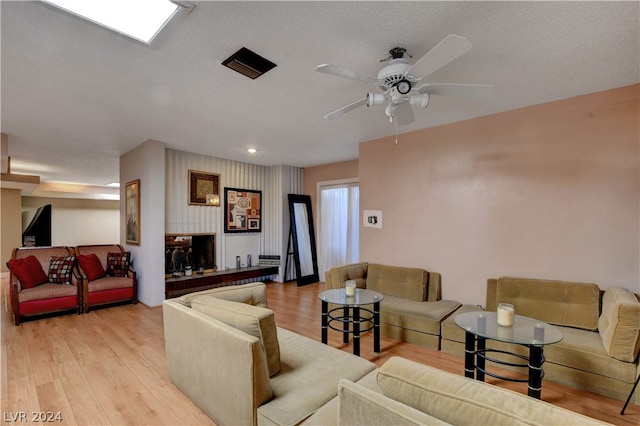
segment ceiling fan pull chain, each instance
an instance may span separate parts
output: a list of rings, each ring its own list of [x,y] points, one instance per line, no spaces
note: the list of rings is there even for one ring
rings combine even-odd
[[[398,145],[398,122],[396,119],[395,126],[395,145]]]

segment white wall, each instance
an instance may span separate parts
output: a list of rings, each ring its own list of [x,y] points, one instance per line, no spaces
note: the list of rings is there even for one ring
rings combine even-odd
[[[52,205],[52,245],[63,245],[70,246],[94,244],[107,244],[120,243],[120,224],[119,201],[31,197],[25,196],[22,200],[22,229],[24,230],[29,224],[39,207],[48,204]]]
[[[159,306],[164,299],[165,288],[164,281],[164,259],[165,185],[165,145],[161,142],[149,140],[120,157],[120,220],[122,224],[126,223],[125,216],[125,183],[140,179],[141,204],[140,209],[140,245],[126,245],[125,226],[120,227],[120,242],[126,249],[132,253],[132,262],[137,274],[138,286],[138,300],[150,306]]]

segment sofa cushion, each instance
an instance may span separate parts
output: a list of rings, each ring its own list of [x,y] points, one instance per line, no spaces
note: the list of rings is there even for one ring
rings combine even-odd
[[[388,324],[403,328],[422,332],[435,335],[440,335],[441,322],[461,305],[459,302],[444,300],[433,302],[418,302],[397,297],[387,296],[381,303],[381,323]]]
[[[619,361],[609,356],[604,347],[599,333],[591,331],[569,327],[557,326],[558,330],[562,332],[563,338],[560,342],[544,346],[544,355],[546,360],[544,365],[546,370],[549,365],[553,364],[565,367],[579,374],[583,371],[589,371],[591,375],[606,377],[625,382],[634,382],[636,375],[636,365],[632,363]],[[487,348],[517,353],[525,356],[529,356],[529,350],[524,346],[491,340],[487,342]],[[494,358],[508,360],[508,356],[497,353]],[[553,381],[558,380],[549,373],[548,378]],[[563,378],[568,378],[573,373],[565,373]]]
[[[338,413],[339,396],[336,396],[331,400],[319,409],[311,416],[305,420],[303,424],[306,426],[325,426],[335,424],[336,420],[336,413]],[[383,397],[377,383],[377,370],[373,370],[357,381],[357,385],[378,394]],[[351,383],[354,381],[348,381]]]
[[[35,256],[31,255],[21,259],[10,259],[7,264],[10,270],[20,282],[21,289],[28,289],[48,282],[48,278],[43,269],[40,263]]]
[[[361,263],[351,264],[333,268],[331,270],[331,279],[333,288],[342,288],[347,280],[352,280],[356,281],[356,286],[359,288],[366,288],[368,263],[364,262]]]
[[[71,284],[72,272],[75,262],[75,256],[51,256],[48,275],[48,281],[53,283],[66,284]]]
[[[203,295],[191,301],[191,305],[192,309],[205,313],[223,322],[248,334],[257,337],[261,342],[266,354],[268,367],[270,377],[279,372],[281,368],[280,357],[280,351],[273,311],[264,308],[217,298],[210,295]]]
[[[130,260],[130,252],[120,253],[122,252],[109,252],[107,255],[107,266],[106,275],[111,276],[120,277],[124,277],[128,275],[129,266]]]
[[[96,280],[88,282],[88,292],[90,293],[110,290],[128,288],[133,288],[133,278],[127,277],[109,277],[105,276]]]
[[[381,425],[408,426],[431,425],[447,425],[450,424],[420,411],[412,407],[378,393],[344,379],[340,381],[338,392],[338,425],[359,425],[366,426]]]
[[[389,266],[377,264],[369,264],[367,272],[367,278],[366,283],[367,289],[379,292],[385,295],[393,296],[416,301],[425,301],[427,297],[428,273],[425,269],[416,268]]]
[[[514,305],[516,314],[533,318],[552,324],[579,328],[596,331],[598,327],[600,289],[596,284],[536,279],[503,277],[498,279],[496,290],[496,303],[510,303]]]
[[[217,298],[232,301],[243,303],[264,308],[268,308],[266,290],[266,285],[262,282],[255,282],[246,284],[227,286],[185,294],[177,299],[183,304],[187,306],[191,306],[191,301],[202,295],[210,295]]]
[[[18,295],[19,304],[20,303],[50,299],[69,297],[75,298],[77,304],[78,291],[78,287],[73,285],[62,285],[48,282],[32,288],[22,290]]]
[[[378,370],[378,383],[384,395],[451,424],[502,424],[521,425],[576,424],[602,424],[595,420],[509,390],[450,373],[398,357],[392,357]]]
[[[282,369],[280,373],[271,378],[271,386],[274,396],[272,400],[258,407],[258,424],[287,425],[296,425],[300,423],[337,395],[339,382],[342,377],[352,381],[357,381],[375,369],[376,365],[364,359],[287,330],[278,327],[278,336],[281,347],[281,359]]]
[[[607,352],[610,356],[623,361],[634,362],[637,357],[640,350],[640,304],[634,294],[630,291],[624,288],[613,286],[604,292],[602,299],[602,313],[598,322],[598,329],[604,346]]]
[[[96,254],[92,253],[87,255],[78,255],[77,258],[79,265],[82,270],[86,275],[89,281],[94,281],[105,276],[105,271],[99,259]]]

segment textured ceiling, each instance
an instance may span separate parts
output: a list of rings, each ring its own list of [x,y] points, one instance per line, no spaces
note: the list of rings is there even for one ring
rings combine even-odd
[[[262,165],[292,165],[304,167],[358,158],[358,142],[640,82],[640,2],[624,2],[195,2],[196,8],[171,28],[152,49],[37,2],[1,2],[1,131],[8,134],[13,173],[39,174],[44,181],[102,185],[118,180],[118,157],[148,139],[163,141],[169,148]],[[473,43],[473,50],[426,78],[427,82],[494,84],[496,88],[492,98],[482,101],[433,96],[428,109],[415,111],[415,123],[397,128],[386,119],[382,107],[364,107],[333,120],[322,119],[325,114],[361,98],[371,89],[364,83],[315,72],[316,64],[330,63],[375,76],[390,47],[403,46],[417,60],[450,33],[466,37]],[[222,66],[221,62],[243,45],[276,63],[277,67],[254,81]],[[252,155],[245,150],[253,146],[259,151]]]

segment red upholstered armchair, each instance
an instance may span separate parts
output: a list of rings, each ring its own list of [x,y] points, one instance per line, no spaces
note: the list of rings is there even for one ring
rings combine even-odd
[[[24,247],[13,249],[12,257],[7,264],[10,271],[10,277],[9,281],[11,302],[15,326],[19,325],[24,317],[35,315],[75,309],[79,315],[82,311],[82,290],[81,279],[75,264],[73,248],[59,246],[55,247]]]
[[[82,245],[74,247],[80,273],[83,278],[83,289],[84,313],[89,312],[89,307],[123,301],[130,301],[137,304],[137,287],[136,272],[131,268],[130,253],[126,252],[122,246],[117,244],[107,245]]]

